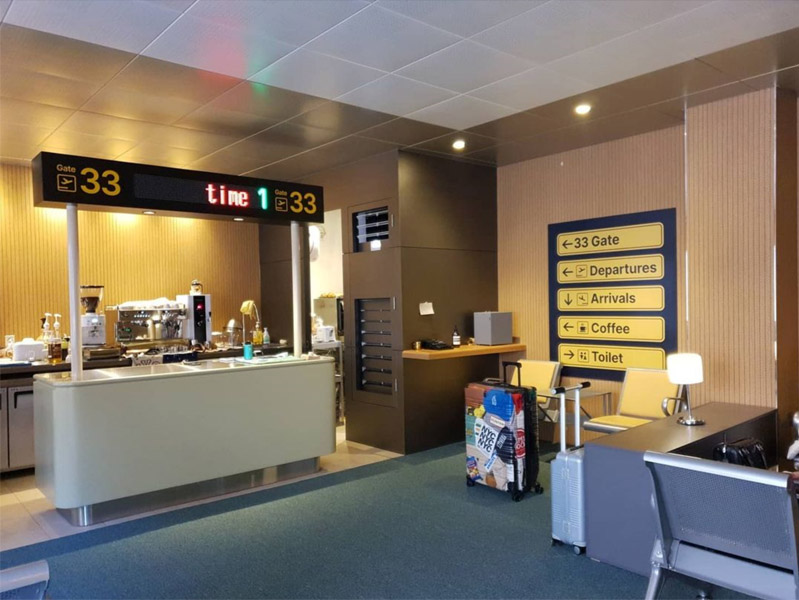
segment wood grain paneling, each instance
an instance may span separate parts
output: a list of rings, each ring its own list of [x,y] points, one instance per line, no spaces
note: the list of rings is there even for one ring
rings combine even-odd
[[[667,129],[498,168],[498,254],[499,310],[513,311],[514,335],[527,345],[527,358],[549,360],[549,324],[547,286],[547,226],[551,223],[676,207],[678,227],[678,258],[684,251],[682,231],[684,174],[683,167],[683,127],[672,127]],[[593,381],[594,389],[611,391],[616,401],[622,384],[608,381]],[[684,340],[682,299],[678,308],[678,340]],[[678,277],[678,298],[683,298],[683,279]],[[568,385],[579,380],[571,378],[563,378]]]
[[[703,355],[705,383],[692,387],[694,401],[699,404],[715,400],[769,407],[776,406],[774,275],[776,232],[774,202],[774,89],[768,89],[690,108],[687,112],[686,163],[687,175],[686,226],[688,297],[687,348]]]
[[[187,293],[192,279],[197,278],[203,282],[205,291],[213,295],[212,304],[214,329],[219,329],[233,316],[238,317],[241,300],[253,299],[260,303],[260,278],[258,226],[253,224],[193,219],[93,212],[83,211],[79,216],[81,283],[105,285],[104,304],[111,305],[124,301]],[[0,165],[0,334],[13,333],[17,338],[38,336],[39,318],[45,311],[64,315],[64,331],[69,331],[67,287],[66,223],[65,210],[33,207],[31,169],[25,166]]]

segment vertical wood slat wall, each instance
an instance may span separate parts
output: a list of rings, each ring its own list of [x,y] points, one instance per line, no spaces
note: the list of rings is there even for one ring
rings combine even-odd
[[[715,400],[770,407],[776,406],[774,343],[773,252],[775,237],[773,174],[773,90],[764,90],[688,109],[686,130],[676,127],[507,166],[498,169],[498,213],[499,309],[514,311],[514,333],[528,346],[527,358],[548,359],[547,224],[566,221],[672,207],[677,207],[678,239],[678,349],[701,353],[705,362],[705,383],[692,387],[692,399],[698,404]],[[621,384],[596,380],[593,388],[611,391],[617,401]],[[567,385],[577,380],[565,378]]]
[[[694,401],[699,404],[715,400],[768,407],[776,407],[775,321],[774,304],[774,249],[776,241],[774,198],[774,89],[767,89],[687,109],[686,163],[687,167],[686,218],[688,259],[688,346],[703,356],[705,383],[692,388]]]
[[[111,305],[130,300],[145,299],[188,293],[190,281],[196,278],[202,280],[206,292],[212,294],[213,328],[220,331],[231,317],[240,318],[239,307],[244,299],[253,299],[261,305],[258,225],[189,218],[179,218],[80,211],[79,216],[81,283],[105,285],[104,305]],[[64,315],[62,330],[69,332],[67,287],[66,220],[64,209],[34,208],[32,196],[32,176],[30,167],[2,164],[0,168],[0,335],[13,334],[18,338],[38,336],[39,319],[45,311]]]
[[[499,309],[513,312],[514,332],[527,346],[527,358],[549,360],[548,266],[547,227],[551,223],[676,207],[678,228],[677,261],[681,262],[683,253],[682,216],[684,180],[683,159],[683,128],[679,126],[502,167],[498,171],[498,251]],[[678,339],[681,346],[684,338],[683,319],[683,279],[678,277]],[[621,383],[593,380],[592,389],[611,392],[617,401]],[[565,377],[564,383],[571,384],[579,380]],[[597,435],[588,433],[588,440]]]

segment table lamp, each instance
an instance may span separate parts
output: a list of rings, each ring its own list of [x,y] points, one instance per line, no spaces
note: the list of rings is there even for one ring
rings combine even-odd
[[[669,381],[676,384],[680,384],[684,386],[685,394],[685,400],[687,411],[687,416],[678,418],[678,423],[688,426],[697,426],[706,424],[704,420],[694,418],[692,414],[689,392],[689,385],[703,382],[703,370],[702,359],[700,355],[695,353],[679,353],[667,356],[667,369]]]

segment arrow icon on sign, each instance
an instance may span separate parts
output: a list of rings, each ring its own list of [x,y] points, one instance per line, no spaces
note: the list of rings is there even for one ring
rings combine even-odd
[[[564,301],[564,303],[568,306],[570,306],[572,302],[570,295],[567,295],[567,296]]]
[[[562,273],[563,273],[564,276],[567,276],[574,272],[567,268],[565,268]]]
[[[573,243],[567,240],[564,240],[563,245],[563,247],[567,248],[571,246],[572,244]]]
[[[574,353],[571,351],[568,352],[563,354],[566,356],[570,359],[571,359],[574,357]]]
[[[564,322],[563,328],[564,330],[569,331],[573,328],[573,326],[567,322],[565,324]]]

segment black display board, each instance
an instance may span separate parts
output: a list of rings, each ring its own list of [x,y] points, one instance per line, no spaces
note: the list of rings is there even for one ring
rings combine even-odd
[[[213,173],[170,168],[42,152],[33,161],[34,204],[38,206],[61,207],[68,203],[74,203],[85,209],[135,211],[153,211],[157,214],[191,213],[208,218],[241,218],[247,221],[289,224],[293,221],[315,223],[324,222],[323,188],[316,186]]]

